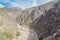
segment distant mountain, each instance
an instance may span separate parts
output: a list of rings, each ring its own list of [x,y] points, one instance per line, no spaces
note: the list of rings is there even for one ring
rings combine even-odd
[[[14,9],[18,10],[23,11],[23,9],[19,7],[13,7],[10,9]]]
[[[0,8],[6,7],[4,5],[0,4]]]
[[[18,15],[21,14],[21,11],[16,9],[9,8],[3,7],[5,8],[0,8],[0,14],[6,16],[4,17],[8,17],[8,19],[12,18],[11,21],[12,19],[15,20]]]

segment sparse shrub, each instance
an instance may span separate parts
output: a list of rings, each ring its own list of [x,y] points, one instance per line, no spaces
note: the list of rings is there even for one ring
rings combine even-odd
[[[12,40],[13,35],[12,37],[12,35],[9,31],[5,30],[0,30],[0,40]]]
[[[17,32],[16,36],[18,36],[22,33],[19,32]]]

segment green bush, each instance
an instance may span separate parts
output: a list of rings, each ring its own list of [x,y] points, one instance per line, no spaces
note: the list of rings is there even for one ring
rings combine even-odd
[[[0,30],[0,40],[12,40],[12,35],[9,31],[5,30]]]
[[[43,39],[42,35],[40,38],[39,36],[39,40],[43,40]]]

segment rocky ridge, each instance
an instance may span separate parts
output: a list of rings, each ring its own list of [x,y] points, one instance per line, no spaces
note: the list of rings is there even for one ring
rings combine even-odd
[[[32,28],[38,35],[39,36],[43,36],[44,38],[50,36],[50,35],[54,35],[54,32],[55,34],[58,28],[59,30],[60,26],[59,28],[60,22],[59,23],[60,17],[59,15],[60,15],[59,12],[60,14],[60,1],[56,2],[53,2],[53,1],[46,4],[36,7],[34,7],[27,9],[22,12],[22,14],[17,17],[17,23],[19,23],[21,25],[29,25],[31,30]]]

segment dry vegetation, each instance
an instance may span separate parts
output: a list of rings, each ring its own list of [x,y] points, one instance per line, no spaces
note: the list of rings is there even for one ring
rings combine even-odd
[[[17,28],[17,25],[14,25],[16,24],[7,19],[3,16],[0,14],[0,40],[13,40],[13,38],[18,38],[16,37],[20,35],[20,34]]]

